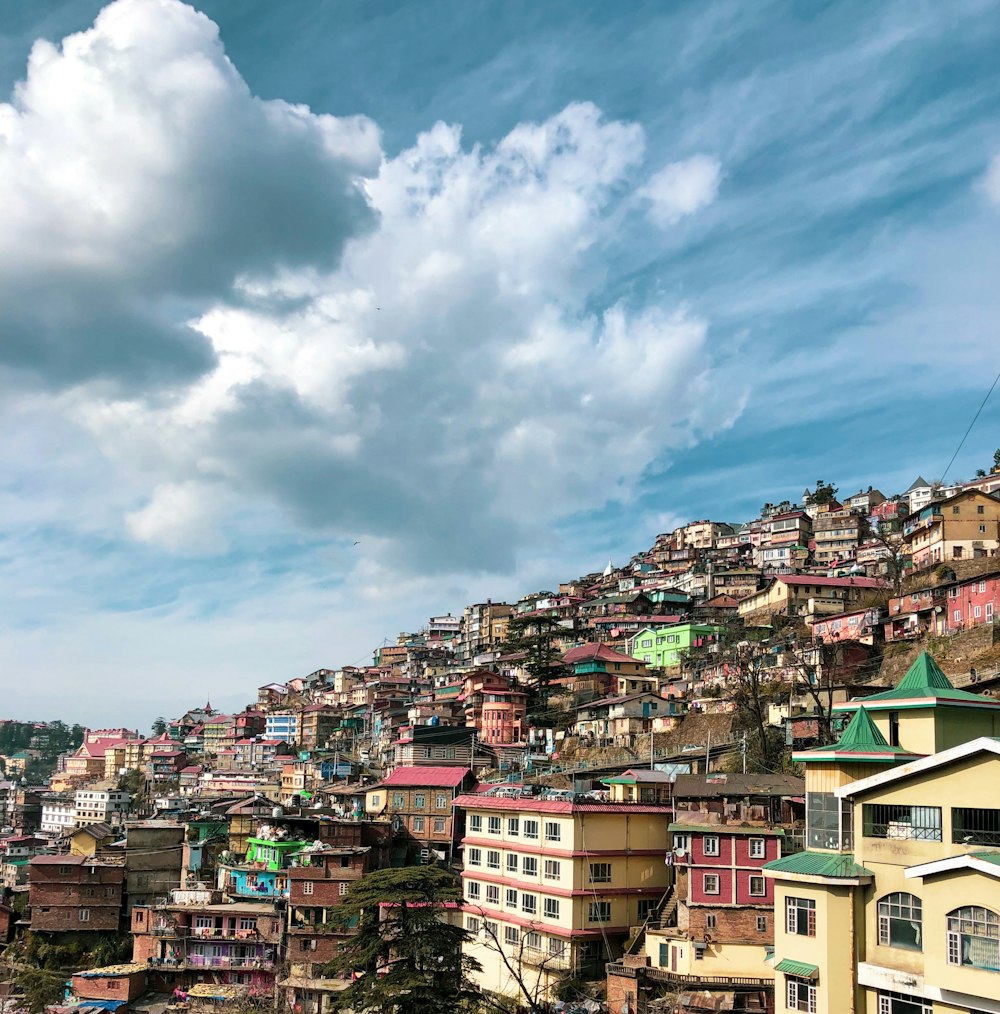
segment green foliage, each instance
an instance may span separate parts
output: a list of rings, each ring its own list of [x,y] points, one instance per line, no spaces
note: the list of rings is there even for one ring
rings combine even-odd
[[[546,616],[514,617],[509,622],[506,640],[502,646],[503,651],[512,653],[523,652],[527,656],[523,667],[531,679],[530,685],[534,696],[533,706],[529,708],[529,720],[535,725],[549,725],[549,721],[541,719],[546,715],[552,683],[556,680],[570,675],[570,668],[564,664],[560,651],[555,646],[556,638],[564,632],[557,618]]]
[[[155,720],[152,726],[152,735],[157,736],[164,734],[167,730],[167,724],[164,718],[161,716]]]
[[[824,505],[835,499],[838,491],[838,488],[820,479],[817,480],[815,489],[808,494],[805,499],[807,504]]]
[[[355,1010],[426,1014],[460,1009],[477,998],[478,991],[468,978],[480,966],[461,952],[462,943],[470,937],[465,929],[447,922],[448,911],[442,906],[461,902],[460,882],[450,872],[433,866],[378,870],[353,883],[341,907],[345,917],[357,919],[358,932],[342,944],[337,957],[325,971],[342,974],[361,973],[340,996],[342,1004]]]

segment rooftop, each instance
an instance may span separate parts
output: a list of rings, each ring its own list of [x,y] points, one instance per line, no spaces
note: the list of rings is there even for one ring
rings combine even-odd
[[[919,756],[898,746],[891,746],[869,717],[865,706],[860,706],[836,743],[794,753],[793,760],[799,762],[847,761],[892,764],[906,761]]]
[[[765,864],[764,869],[775,872],[788,874],[829,878],[855,879],[861,877],[874,877],[873,872],[856,863],[852,854],[842,854],[804,851],[789,855]]]
[[[425,787],[423,786],[457,788],[471,772],[471,768],[454,766],[432,766],[406,766],[398,767],[378,785],[393,787]]]

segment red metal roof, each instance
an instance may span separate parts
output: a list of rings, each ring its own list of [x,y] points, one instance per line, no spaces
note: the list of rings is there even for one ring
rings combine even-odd
[[[887,583],[879,579],[874,578],[856,577],[835,578],[806,575],[777,575],[774,580],[790,585],[809,585],[822,586],[876,588],[887,587]]]
[[[548,800],[532,798],[505,798],[465,794],[454,799],[454,806],[477,809],[520,810],[532,812],[563,813],[611,813],[670,814],[674,811],[669,804],[587,802],[579,803],[562,800]]]
[[[573,648],[566,652],[563,658],[568,665],[593,660],[622,663],[645,664],[640,660],[615,650],[611,648],[602,642],[593,642]]]
[[[379,784],[389,786],[415,786],[449,787],[456,788],[472,771],[467,767],[429,766],[404,766],[397,768]]]

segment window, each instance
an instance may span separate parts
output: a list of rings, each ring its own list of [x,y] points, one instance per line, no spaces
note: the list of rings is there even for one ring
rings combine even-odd
[[[978,590],[980,594],[984,594],[986,591],[986,581],[980,581]]]
[[[550,955],[558,957],[563,955],[565,951],[565,941],[554,937],[550,937],[548,943],[548,950]]]
[[[588,922],[606,922],[610,921],[611,915],[611,902],[607,901],[591,901],[588,907]]]
[[[863,836],[896,840],[911,840],[942,841],[941,811],[940,807],[912,806],[897,804],[863,804]]]
[[[533,839],[537,840],[539,836],[539,824],[538,820],[532,819],[525,819],[523,823],[524,837],[529,839]]]
[[[952,509],[952,514],[955,515],[959,515],[960,513],[960,507],[958,506],[953,506]]]
[[[425,794],[419,793],[414,795],[414,807],[417,809],[424,809],[426,800]]]
[[[610,883],[612,878],[611,875],[611,863],[589,863],[589,874],[591,883]]]
[[[690,835],[687,833],[679,833],[675,832],[673,835],[673,850],[687,852],[690,850]]]
[[[522,875],[526,877],[537,877],[538,871],[538,858],[525,856],[522,860]]]
[[[766,857],[766,843],[764,838],[751,838],[749,842],[749,852],[750,858],[761,859]]]
[[[545,879],[559,879],[560,875],[560,862],[553,860],[545,860],[544,865],[544,872],[543,874]]]
[[[766,892],[765,885],[765,878],[762,876],[751,876],[749,879],[749,892],[751,897],[764,897]]]
[[[518,945],[520,935],[518,927],[509,925],[505,925],[504,930],[504,940],[507,945]]]
[[[438,793],[435,798],[435,807],[438,809],[448,809],[448,799],[446,794]]]
[[[990,909],[974,906],[969,906],[952,911],[947,918],[947,959],[949,964],[958,965],[993,971],[1000,971],[1000,917]]]
[[[720,877],[715,874],[703,874],[703,889],[705,894],[718,895],[720,892]]]
[[[469,818],[469,831],[472,833],[478,833],[482,831],[482,816],[479,814],[472,814]]]
[[[518,855],[513,853],[508,853],[506,857],[506,868],[508,873],[517,873],[518,867]]]
[[[487,933],[492,939],[496,939],[498,932],[498,923],[491,920],[484,920],[484,927]]]
[[[706,929],[711,930],[717,929],[717,914],[711,913],[706,915]]]
[[[436,817],[434,820],[434,832],[437,834],[445,833],[446,829],[446,819],[442,817]]]
[[[500,870],[500,852],[493,850],[487,850],[487,867],[491,869]]]
[[[479,900],[481,893],[481,885],[477,882],[471,881],[467,883],[467,898],[470,900]]]
[[[786,902],[786,931],[791,934],[802,935],[813,937],[816,935],[816,904],[814,900],[794,897],[787,897]]]
[[[500,889],[498,885],[486,885],[486,898],[487,904],[498,905],[500,898]]]
[[[537,932],[532,931],[526,934],[525,939],[525,944],[526,948],[537,951],[541,949],[542,941],[541,935]]]
[[[994,615],[994,602],[987,602],[985,608],[985,619],[989,622],[993,621]]]
[[[109,979],[107,982],[107,986],[109,990],[119,990],[121,986],[120,980]]]
[[[537,897],[531,894],[522,893],[521,898],[521,911],[534,917],[537,912]]]
[[[479,919],[469,916],[466,921],[466,929],[471,933],[475,934],[479,932],[481,924]]]
[[[705,836],[703,839],[703,847],[704,855],[710,857],[718,857],[720,854],[720,842],[718,836]]]
[[[953,612],[953,622],[960,623],[962,618],[961,611],[960,609],[955,609]]]
[[[768,929],[768,920],[766,915],[758,915],[756,918],[756,928],[758,933],[766,933]]]
[[[982,613],[982,609],[980,605],[975,605],[973,608],[973,616],[977,619],[981,618]]]
[[[339,884],[339,895],[346,895],[348,891],[348,882],[342,880]]]
[[[515,837],[519,835],[519,817],[507,817],[507,834],[511,837]]]
[[[471,848],[469,851],[468,858],[469,864],[473,866],[478,866],[482,864],[482,853],[480,848]]]
[[[809,980],[786,975],[786,1005],[788,1009],[815,1014],[816,1010],[816,986]]]
[[[83,922],[90,922],[90,910],[85,908],[78,909],[78,921]]]
[[[808,792],[807,797],[807,848],[832,849],[849,848],[851,844],[851,803],[847,800],[839,800],[833,792]]]
[[[306,880],[302,884],[302,891],[303,895],[312,895],[314,892],[314,882]]]
[[[879,945],[921,951],[922,909],[920,898],[908,893],[899,892],[887,895],[878,902]]]
[[[516,909],[518,904],[518,890],[509,888],[506,891],[506,908]]]
[[[403,794],[399,793],[394,793],[392,799],[392,805],[394,809],[402,809],[405,805],[405,798]]]
[[[658,903],[657,899],[641,899],[638,901],[637,912],[639,920],[644,920],[656,911]]]
[[[985,514],[985,509],[984,505],[979,504],[981,505],[977,505],[976,512],[978,514]],[[981,586],[980,591],[984,590]]]
[[[979,527],[979,533],[982,534],[986,534],[986,525],[984,524],[980,524]]]
[[[877,995],[878,999],[878,1014],[933,1014],[933,1005],[931,1001],[924,1000],[918,997],[887,991],[879,991]]]
[[[561,839],[561,825],[557,822],[545,822],[545,840],[548,842],[559,842]]]
[[[416,832],[424,832],[425,828],[425,818],[421,816],[417,816],[413,818],[413,830]]]
[[[501,818],[498,816],[490,816],[488,819],[488,833],[491,835],[500,835],[501,831]]]

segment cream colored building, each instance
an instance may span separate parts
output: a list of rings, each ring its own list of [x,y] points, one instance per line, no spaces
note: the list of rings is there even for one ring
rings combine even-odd
[[[671,809],[664,805],[535,798],[513,798],[484,794],[459,796],[454,803],[466,812],[466,832],[463,841],[463,880],[466,927],[475,937],[465,950],[483,966],[477,980],[484,989],[528,1001],[525,988],[534,1002],[550,999],[552,987],[565,976],[603,977],[606,962],[619,957],[632,927],[640,926],[659,903],[670,880],[665,860]]]
[[[775,937],[776,1011],[798,1010],[816,1014],[926,1014],[1000,1012],[1000,742],[1000,701],[956,690],[925,652],[895,689],[836,707],[854,714],[839,743],[793,755],[806,767],[807,851],[770,862],[764,872],[775,881],[776,932]]]

